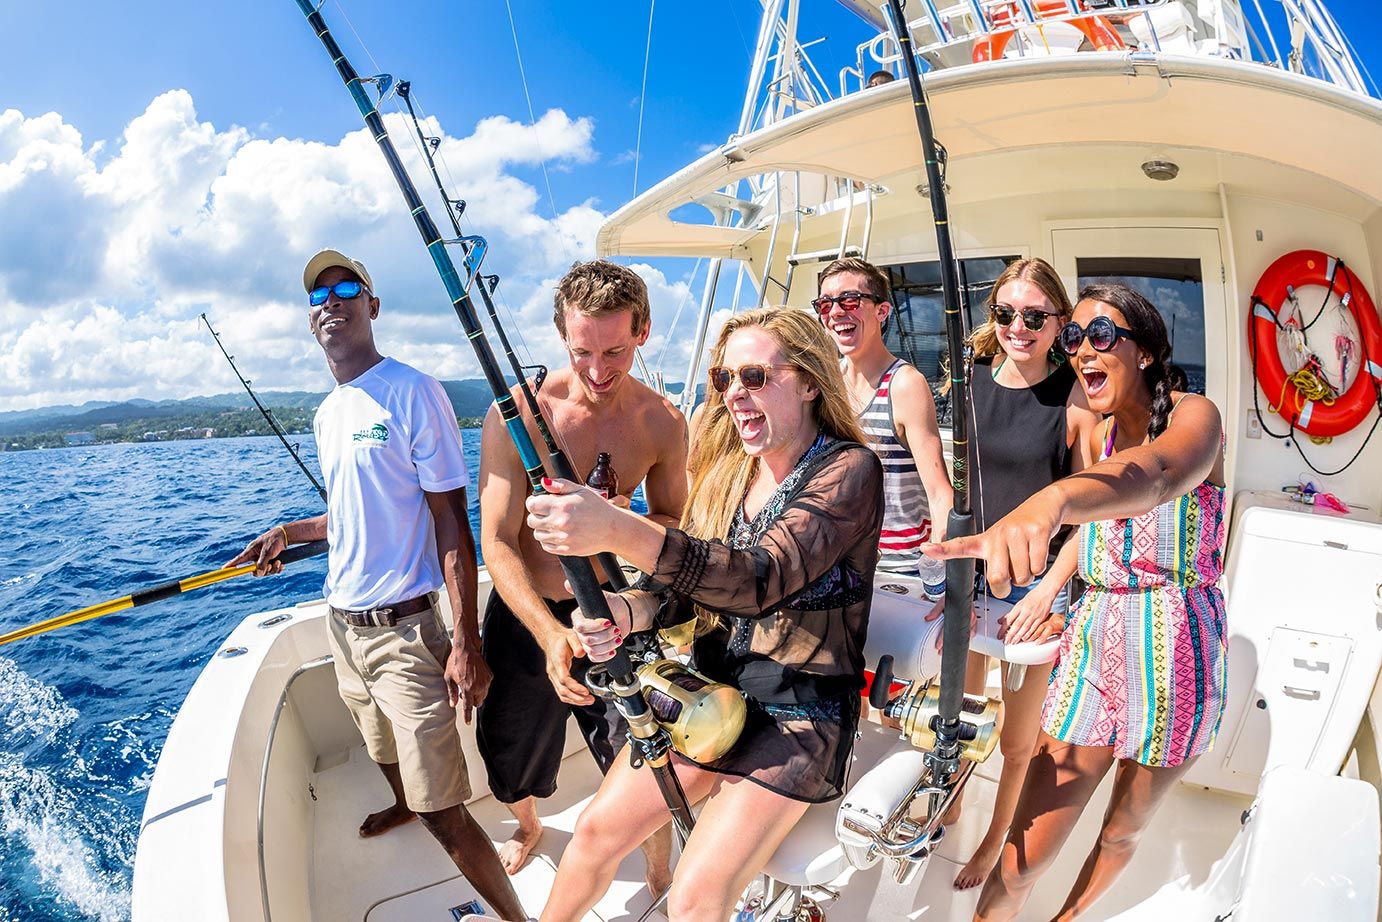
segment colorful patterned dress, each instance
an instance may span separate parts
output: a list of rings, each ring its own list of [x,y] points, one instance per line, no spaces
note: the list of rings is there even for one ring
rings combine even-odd
[[[1080,526],[1079,576],[1089,585],[1070,613],[1042,713],[1042,726],[1051,737],[1079,745],[1113,747],[1115,756],[1152,766],[1176,766],[1211,749],[1222,717],[1226,687],[1226,629],[1224,601],[1218,583],[1223,571],[1225,489],[1206,481],[1186,494],[1133,518],[1098,521]],[[1102,457],[1110,455],[1117,428],[1110,425]]]

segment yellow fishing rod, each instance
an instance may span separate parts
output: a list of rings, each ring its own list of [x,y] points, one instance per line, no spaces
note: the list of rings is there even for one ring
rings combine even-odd
[[[239,566],[219,569],[167,582],[135,593],[87,607],[0,635],[0,645],[23,639],[104,616],[119,611],[148,604],[253,572],[256,564],[250,563]],[[276,559],[284,565],[325,553],[329,547],[325,539],[289,548],[280,553]]]

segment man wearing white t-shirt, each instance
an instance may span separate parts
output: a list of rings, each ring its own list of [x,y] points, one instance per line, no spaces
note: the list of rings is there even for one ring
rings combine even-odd
[[[466,510],[468,474],[455,414],[438,381],[378,352],[371,328],[381,306],[365,266],[335,250],[324,250],[309,260],[302,279],[309,294],[309,326],[323,350],[337,385],[317,410],[313,425],[328,496],[328,514],[276,526],[252,542],[230,565],[256,560],[258,575],[282,570],[276,556],[290,544],[327,538],[330,547],[325,587],[330,641],[340,693],[393,793],[394,805],[366,817],[358,833],[373,837],[418,816],[485,901],[504,919],[523,920],[524,914],[490,840],[463,805],[471,792],[455,719],[458,704],[467,723],[485,697],[492,675],[481,655],[476,606],[477,567]],[[445,583],[455,614],[454,641],[449,639],[437,603],[437,590]]]

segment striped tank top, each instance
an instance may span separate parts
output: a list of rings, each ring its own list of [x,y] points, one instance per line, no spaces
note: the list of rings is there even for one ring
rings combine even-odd
[[[920,547],[930,536],[931,524],[926,496],[918,471],[910,451],[897,436],[893,418],[891,386],[895,374],[907,363],[897,358],[883,375],[870,402],[859,415],[859,421],[867,442],[881,460],[884,473],[884,515],[879,543],[880,555],[878,569],[915,575],[921,554]]]

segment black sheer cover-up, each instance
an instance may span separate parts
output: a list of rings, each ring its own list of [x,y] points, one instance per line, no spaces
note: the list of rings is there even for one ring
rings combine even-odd
[[[692,655],[694,668],[709,678],[738,687],[748,698],[749,714],[744,733],[728,755],[700,767],[745,778],[792,799],[815,804],[841,796],[859,718],[859,694],[864,684],[864,649],[883,511],[882,470],[876,454],[860,444],[820,437],[752,521],[745,521],[741,509],[727,540],[701,540],[670,528],[654,570],[639,586],[664,593],[660,623],[685,621],[694,605],[721,615],[721,625],[696,639]]]

